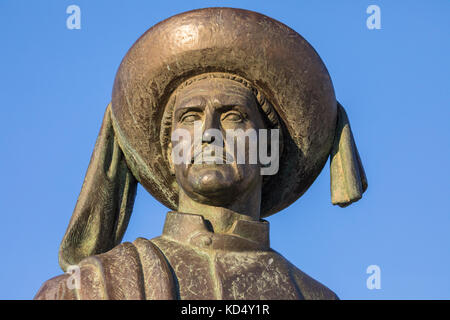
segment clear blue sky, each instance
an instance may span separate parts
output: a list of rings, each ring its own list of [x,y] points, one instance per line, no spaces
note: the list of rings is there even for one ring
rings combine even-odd
[[[283,22],[305,37],[319,53],[331,74],[338,99],[346,108],[369,181],[369,188],[361,201],[345,209],[331,206],[328,163],[309,191],[293,205],[270,218],[272,247],[301,269],[333,290],[343,299],[450,299],[450,87],[450,1],[242,1],[110,1],[64,0],[44,1],[0,0],[0,119],[0,165],[3,181],[0,185],[0,299],[31,299],[44,281],[61,273],[57,259],[58,248],[68,223],[81,187],[106,106],[110,100],[115,73],[124,55],[136,39],[155,23],[180,12],[210,6],[232,6],[258,11]],[[160,235],[167,209],[139,187],[133,215],[123,241],[131,241],[140,236],[150,238]],[[66,29],[66,7],[76,3],[81,9],[81,30]],[[373,3],[381,8],[381,30],[368,30],[366,8]],[[381,290],[369,290],[366,286],[368,265],[378,265],[381,270]]]

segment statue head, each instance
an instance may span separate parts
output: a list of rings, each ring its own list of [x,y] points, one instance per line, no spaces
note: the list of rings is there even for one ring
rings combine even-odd
[[[115,78],[111,104],[108,105],[78,201],[60,248],[60,263],[64,270],[68,265],[77,263],[85,257],[107,251],[119,243],[126,229],[132,210],[137,183],[141,184],[154,197],[172,210],[178,210],[185,200],[218,206],[228,206],[230,201],[253,201],[258,207],[258,216],[265,217],[278,212],[298,199],[311,185],[330,157],[331,191],[332,203],[344,207],[361,198],[368,185],[345,111],[336,100],[331,79],[322,60],[306,40],[293,30],[281,23],[259,13],[234,8],[206,8],[177,15],[157,24],[140,37],[124,58]],[[250,146],[240,153],[229,145],[243,134],[238,134],[233,140],[218,139],[218,133],[225,134],[227,129],[243,132],[256,132],[257,148],[265,147],[280,152],[276,158],[263,159],[258,151],[256,161],[249,161],[253,153]],[[260,143],[260,130],[278,129],[279,148],[272,148]],[[260,173],[276,159],[276,171],[266,175]],[[173,139],[180,128],[194,139]],[[195,162],[199,153],[203,155],[205,148],[208,152],[202,163]],[[237,161],[240,155],[246,156],[247,161],[242,164]],[[174,155],[181,155],[182,162],[174,161]]]
[[[179,144],[188,143],[187,149],[191,151],[189,159],[178,164],[174,164],[173,157],[168,157],[171,171],[175,173],[177,182],[181,190],[191,198],[203,203],[210,203],[217,206],[224,205],[251,189],[261,188],[261,177],[258,163],[251,164],[248,160],[243,163],[237,163],[237,148],[230,148],[225,137],[226,131],[235,130],[258,132],[258,130],[266,128],[252,92],[240,83],[226,79],[216,79],[207,78],[197,81],[177,91],[173,112],[172,123],[172,130],[185,130],[192,138],[179,141],[172,141],[172,146],[168,150],[179,149]],[[194,128],[196,123],[200,127],[201,141],[197,153],[195,146]],[[206,150],[220,139],[221,144],[214,144],[219,148],[212,148],[210,154],[205,156]],[[247,142],[244,155],[249,155],[249,144]],[[232,160],[227,162],[227,158]],[[201,161],[197,160],[202,157]]]
[[[280,141],[280,126],[278,117],[270,103],[245,79],[228,73],[205,73],[187,80],[174,91],[165,109],[161,129],[161,145],[172,173],[175,177],[181,192],[197,202],[219,206],[228,206],[238,199],[242,201],[249,201],[253,193],[261,194],[262,184],[268,179],[262,168],[275,163],[263,163],[260,158],[262,153],[261,142],[264,152],[270,152],[273,161],[278,165]],[[275,137],[277,143],[272,143],[270,137]],[[276,135],[271,134],[273,129],[277,131]],[[253,204],[259,207],[261,203]],[[178,162],[175,157],[180,157]]]

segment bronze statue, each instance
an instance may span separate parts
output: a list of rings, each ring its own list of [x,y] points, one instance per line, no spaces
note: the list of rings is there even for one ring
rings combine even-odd
[[[330,156],[332,203],[344,207],[360,199],[368,184],[344,109],[336,100],[332,83],[324,64],[312,47],[296,32],[279,22],[255,12],[229,8],[208,8],[179,14],[152,27],[135,43],[124,58],[116,75],[111,103],[107,108],[77,204],[60,248],[59,261],[64,271],[73,264],[80,267],[80,286],[73,289],[67,286],[68,274],[60,275],[45,282],[34,299],[338,299],[333,292],[301,271],[269,246],[269,223],[261,219],[278,212],[298,199],[314,181]],[[239,163],[236,149],[227,141],[218,143],[212,132],[225,133],[227,129],[242,132],[265,130],[277,133],[278,166],[275,174],[261,175],[261,169],[268,163]],[[172,210],[167,215],[162,236],[149,240],[140,237],[132,243],[120,243],[130,218],[138,181],[157,199]],[[174,140],[174,131],[181,129],[195,135],[195,123],[201,123],[200,151],[182,155],[189,161],[174,163],[174,149],[195,150],[195,143],[187,139]],[[217,148],[210,161],[196,163],[197,156],[214,143]],[[243,150],[245,156],[250,156],[249,142]],[[231,160],[221,164],[217,161]]]

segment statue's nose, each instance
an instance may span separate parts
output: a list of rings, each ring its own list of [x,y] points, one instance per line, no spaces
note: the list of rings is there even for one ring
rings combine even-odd
[[[210,113],[206,113],[205,119],[203,125],[202,142],[211,143],[215,141],[215,132],[220,129],[219,127],[219,123],[214,115]]]
[[[214,142],[215,138],[215,136],[210,133],[211,132],[207,130],[203,133],[202,142],[205,142],[210,143]]]

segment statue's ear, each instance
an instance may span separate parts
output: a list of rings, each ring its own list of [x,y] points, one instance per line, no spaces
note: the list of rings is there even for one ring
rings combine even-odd
[[[338,118],[333,147],[330,156],[331,194],[332,203],[341,207],[345,207],[360,199],[367,188],[367,180],[353,136],[347,115],[343,107],[337,101]]]
[[[132,210],[137,186],[137,182],[128,167],[122,151],[117,142],[112,124],[111,113],[111,103],[106,110],[103,121],[87,171],[81,191],[68,227],[59,249],[59,262],[64,272],[68,266],[79,263],[83,258],[108,251],[120,243],[127,227]]]

